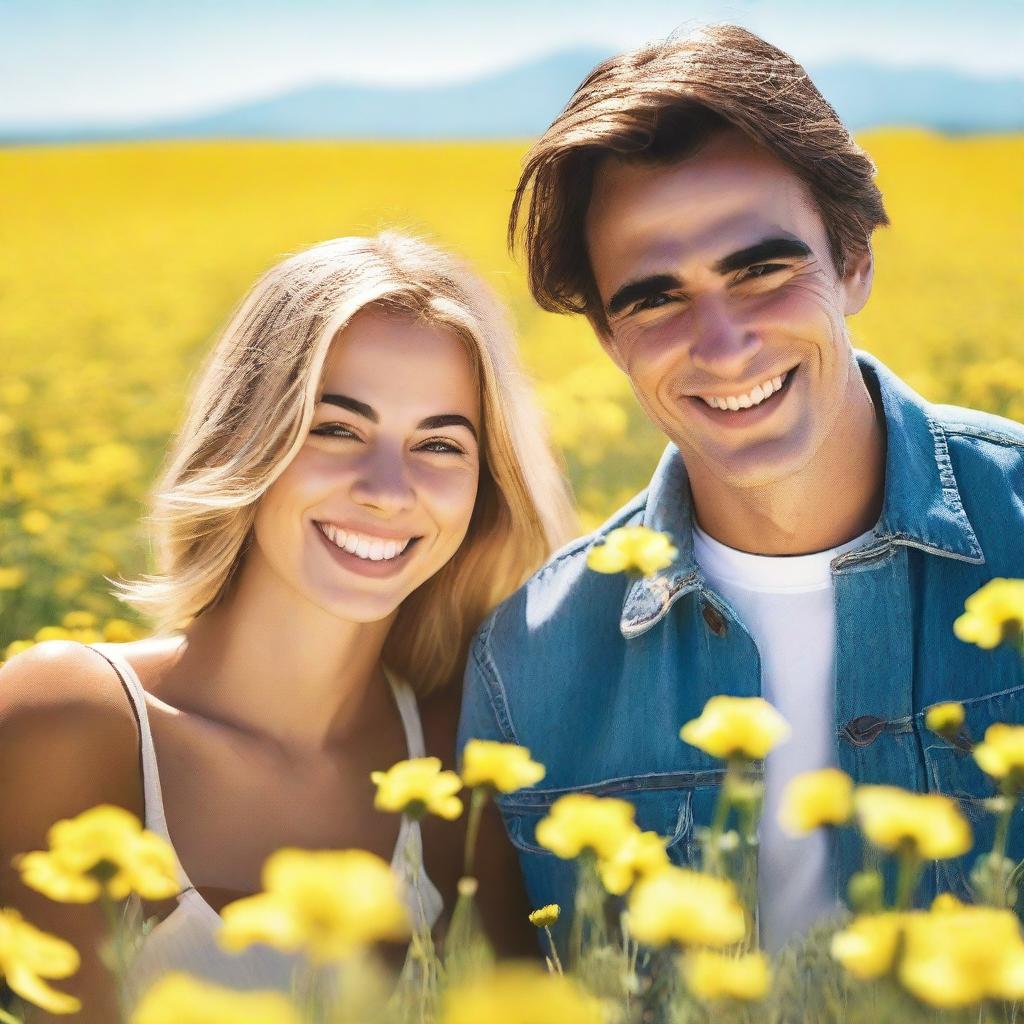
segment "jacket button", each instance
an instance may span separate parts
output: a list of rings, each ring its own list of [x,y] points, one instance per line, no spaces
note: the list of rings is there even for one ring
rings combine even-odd
[[[727,623],[724,617],[714,606],[709,603],[705,602],[702,608],[702,616],[709,629],[717,636],[723,636],[727,630]]]
[[[849,721],[843,729],[843,735],[853,746],[865,747],[871,744],[882,732],[887,724],[885,719],[871,715],[865,715]]]

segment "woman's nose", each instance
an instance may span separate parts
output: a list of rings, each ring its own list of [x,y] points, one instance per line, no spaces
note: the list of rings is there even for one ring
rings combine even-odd
[[[410,509],[415,504],[415,494],[402,453],[380,449],[369,452],[360,462],[357,475],[351,489],[352,499],[361,505],[388,515],[393,515]]]

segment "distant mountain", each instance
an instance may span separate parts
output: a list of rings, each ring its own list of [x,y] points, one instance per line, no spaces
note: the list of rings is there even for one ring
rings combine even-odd
[[[808,69],[815,83],[849,127],[855,130],[886,125],[914,125],[952,133],[971,132],[1004,132],[1024,129],[1024,78],[1003,77],[983,78],[935,67],[898,68],[864,62],[849,61]]]
[[[0,128],[0,140],[7,143],[106,140],[243,138],[446,139],[488,139],[536,136],[552,121],[581,80],[608,53],[590,49],[563,52],[471,81],[419,87],[373,87],[325,83],[287,91],[192,117],[130,125],[46,127],[34,130]],[[1024,129],[1024,78],[979,78],[940,68],[898,68],[864,62],[843,62],[808,68],[812,77],[849,126],[855,130],[885,125],[914,125],[946,132],[998,132]]]

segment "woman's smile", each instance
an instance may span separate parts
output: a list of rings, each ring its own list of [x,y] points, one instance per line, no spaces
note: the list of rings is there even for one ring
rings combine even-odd
[[[421,537],[388,538],[345,530],[333,524],[313,521],[315,532],[336,563],[347,569],[368,577],[377,578],[394,576],[403,569]]]

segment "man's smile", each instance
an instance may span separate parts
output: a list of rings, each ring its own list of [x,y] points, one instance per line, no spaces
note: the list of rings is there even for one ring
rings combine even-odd
[[[702,414],[707,416],[717,425],[729,427],[743,427],[755,425],[770,416],[784,401],[790,390],[800,364],[785,373],[770,380],[770,391],[766,397],[761,385],[753,390],[754,396],[761,388],[761,398],[753,402],[751,393],[741,396],[748,399],[748,404],[744,406],[739,403],[738,396],[731,395],[725,399],[713,396],[691,395],[685,396]]]

